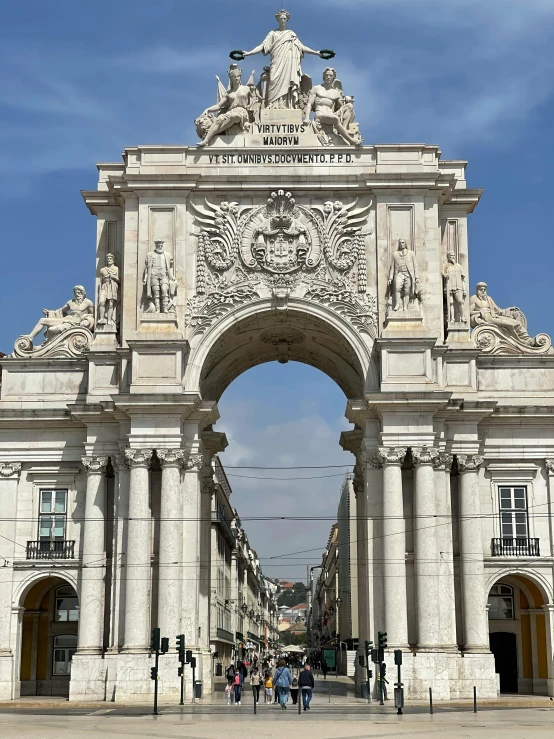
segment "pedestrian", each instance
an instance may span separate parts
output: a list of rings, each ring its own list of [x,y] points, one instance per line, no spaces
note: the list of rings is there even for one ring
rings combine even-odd
[[[290,690],[293,705],[297,705],[298,695],[299,690],[298,683],[298,679],[294,676]]]
[[[226,672],[226,677],[231,679],[234,680],[235,671],[235,667],[233,663],[231,663],[227,669]]]
[[[265,703],[272,704],[273,694],[273,680],[270,673],[266,675],[265,682]]]
[[[244,683],[246,679],[248,674],[248,670],[247,666],[245,662],[240,662],[238,668],[240,672],[241,676],[241,685],[244,685]]]
[[[326,679],[326,677],[328,670],[328,664],[325,658],[324,657],[321,661],[321,669],[323,673],[324,679]]]
[[[250,680],[253,691],[255,695],[255,699],[256,703],[259,703],[259,699],[261,679],[259,672],[257,667],[254,667],[250,675]]]
[[[301,691],[303,706],[304,711],[310,710],[310,704],[312,697],[312,692],[315,686],[314,677],[310,665],[307,661],[298,679],[298,685]]]
[[[227,684],[225,687],[225,691],[227,698],[227,704],[230,705],[233,703],[234,693],[233,677],[229,677],[227,680]]]
[[[234,689],[235,705],[241,705],[242,682],[241,675],[240,671],[237,669],[235,673],[234,680]]]
[[[386,685],[390,684],[384,675],[382,679],[381,675],[380,670],[378,670],[377,675],[378,688],[381,684],[382,688],[382,692],[383,698],[384,700],[388,700],[387,689]]]
[[[274,683],[277,690],[278,691],[279,701],[282,710],[286,709],[286,704],[288,700],[289,693],[293,680],[289,669],[286,665],[285,659],[280,659],[278,668],[275,673],[274,678]]]

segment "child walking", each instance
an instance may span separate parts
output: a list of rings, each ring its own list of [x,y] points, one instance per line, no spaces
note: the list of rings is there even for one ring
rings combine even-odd
[[[229,676],[227,684],[225,687],[225,691],[227,698],[227,705],[233,705],[234,691],[233,678]]]
[[[270,674],[265,678],[265,703],[272,704],[273,692],[273,680]]]

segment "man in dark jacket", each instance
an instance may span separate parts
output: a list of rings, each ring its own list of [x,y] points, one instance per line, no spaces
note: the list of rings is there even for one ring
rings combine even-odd
[[[312,692],[315,686],[314,678],[309,663],[306,663],[298,679],[298,686],[301,691],[303,706],[303,710],[305,711],[310,709],[310,704],[312,697]]]

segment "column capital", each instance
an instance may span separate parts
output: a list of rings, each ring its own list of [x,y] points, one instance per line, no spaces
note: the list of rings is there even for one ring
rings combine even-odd
[[[121,470],[129,469],[129,462],[124,454],[119,454],[112,458],[112,465],[114,469]]]
[[[379,447],[377,455],[378,460],[384,465],[396,465],[400,466],[404,461],[407,450],[407,447]]]
[[[378,452],[374,451],[365,451],[360,453],[360,461],[365,468],[367,466],[375,468],[379,468],[382,466],[382,462],[378,456]]]
[[[413,460],[416,465],[434,465],[439,455],[439,450],[433,447],[425,446],[419,447],[411,447],[412,456]]]
[[[180,468],[183,465],[186,453],[184,449],[176,448],[168,448],[164,449],[156,449],[156,453],[162,467],[176,467]]]
[[[105,470],[108,461],[108,457],[102,456],[91,455],[89,456],[83,456],[81,461],[88,475],[101,475]]]
[[[203,465],[204,458],[203,454],[189,454],[187,458],[186,457],[185,467],[187,471],[200,471]]]
[[[453,455],[443,451],[439,451],[437,458],[433,462],[435,469],[442,469],[450,472],[453,460]]]
[[[474,454],[464,454],[460,455],[457,455],[458,470],[462,473],[467,472],[477,472],[480,466],[483,464],[484,460],[483,456],[478,455]]]
[[[149,467],[153,453],[153,449],[135,449],[127,448],[125,451],[125,459],[129,467]]]
[[[19,477],[21,470],[21,463],[17,462],[5,461],[0,463],[0,478]]]
[[[549,476],[554,474],[554,459],[545,459],[545,467]]]

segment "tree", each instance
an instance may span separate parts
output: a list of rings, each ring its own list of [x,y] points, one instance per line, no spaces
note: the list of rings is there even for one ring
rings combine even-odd
[[[278,595],[277,602],[279,606],[285,606],[289,607],[297,605],[306,601],[307,595],[307,589],[305,584],[301,582],[296,582],[293,587],[281,591]]]

